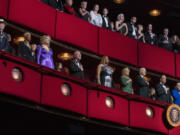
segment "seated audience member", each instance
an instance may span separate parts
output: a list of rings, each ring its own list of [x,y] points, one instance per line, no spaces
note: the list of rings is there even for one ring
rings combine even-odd
[[[169,103],[172,103],[172,98],[171,94],[170,89],[166,84],[166,76],[164,75],[162,75],[160,79],[160,83],[156,86],[157,98],[157,100]]]
[[[114,22],[111,22],[111,31],[115,32],[115,29]]]
[[[156,100],[157,96],[156,98],[156,91],[154,87],[151,87],[150,92],[150,97],[152,100]]]
[[[111,30],[111,23],[110,25],[111,22],[108,16],[108,9],[106,8],[103,9],[102,20],[102,28],[108,29]]]
[[[31,44],[31,33],[29,32],[25,32],[24,35],[24,39],[25,39],[24,41],[19,43],[18,48],[18,56],[24,59],[28,60],[32,62],[35,62],[35,55],[36,47],[34,48]]]
[[[92,24],[97,26],[102,27],[102,18],[100,14],[98,13],[99,9],[99,5],[97,4],[95,4],[93,9],[94,10],[90,11],[91,22]]]
[[[143,27],[140,23],[137,27],[137,40],[142,42],[145,43],[145,37],[143,31]]]
[[[63,70],[63,64],[59,62],[60,63],[56,63],[56,70],[60,72],[64,71]]]
[[[81,52],[77,50],[77,51],[74,52],[74,59],[70,61],[69,66],[69,74],[78,78],[83,79],[84,79],[84,71],[83,66],[80,62],[82,57],[81,54]]]
[[[16,53],[15,49],[11,46],[11,43],[12,39],[10,34],[7,34],[8,38],[9,45],[8,52],[15,55]]]
[[[7,33],[4,32],[4,31],[6,25],[6,23],[4,19],[0,19],[0,50],[8,52],[9,46],[8,37]]]
[[[37,63],[44,66],[49,68],[54,69],[53,53],[53,51],[50,47],[51,37],[49,35],[45,35],[41,37],[40,41],[40,45],[37,46],[37,52],[36,50],[37,59]]]
[[[180,106],[180,83],[177,83],[175,88],[176,89],[172,90],[172,94],[175,101],[174,100],[174,104],[176,104]]]
[[[136,17],[131,17],[131,19],[129,23],[127,24],[128,28],[128,37],[132,38],[137,39],[137,29],[135,25],[136,25],[137,19]]]
[[[146,69],[144,68],[140,68],[139,74],[136,81],[136,87],[138,95],[142,96],[143,97],[150,97],[150,94],[149,83],[145,76],[146,76]]]
[[[82,1],[81,3],[81,7],[79,9],[80,18],[86,21],[90,22],[90,14],[87,10],[86,7],[87,9],[87,1]]]
[[[41,1],[50,6],[53,8],[54,8],[58,10],[63,11],[64,10],[63,1],[64,0],[41,0]]]
[[[154,45],[158,44],[155,42],[157,42],[157,38],[155,34],[154,32],[153,34],[153,28],[152,24],[148,24],[147,31],[145,33],[145,39],[146,43],[153,45]]]
[[[162,34],[159,38],[159,46],[170,51],[174,50],[173,49],[172,43],[170,38],[168,37],[169,31],[166,27],[164,30],[163,36]]]
[[[121,83],[122,87],[122,91],[132,94],[133,94],[132,81],[133,80],[129,77],[130,71],[131,70],[127,67],[122,70]]]
[[[109,65],[109,61],[110,63],[108,56],[103,56],[100,63],[97,68],[97,74],[96,76],[98,85],[101,85],[112,88],[113,86],[114,88],[113,84],[113,80],[112,75],[114,71],[113,70]]]
[[[64,8],[64,12],[71,15],[75,15],[76,17],[76,13],[73,7],[72,8],[73,2],[73,0],[65,0]]]
[[[124,20],[124,14],[119,14],[117,17],[117,21],[115,23],[116,31],[121,34],[126,35],[128,34],[128,28],[126,23],[124,23],[125,18]]]
[[[171,39],[173,48],[175,53],[180,53],[180,40],[178,36],[177,35],[173,35]]]

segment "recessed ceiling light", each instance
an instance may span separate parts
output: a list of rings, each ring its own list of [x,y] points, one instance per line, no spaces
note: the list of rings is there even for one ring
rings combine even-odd
[[[159,16],[161,13],[161,11],[157,9],[154,9],[152,10],[148,13],[152,16]]]
[[[73,57],[73,55],[69,53],[65,52],[66,53],[61,53],[56,56],[61,60],[68,61],[66,60],[71,60]]]
[[[121,4],[126,1],[124,0],[113,0],[115,2],[113,3],[119,4]]]

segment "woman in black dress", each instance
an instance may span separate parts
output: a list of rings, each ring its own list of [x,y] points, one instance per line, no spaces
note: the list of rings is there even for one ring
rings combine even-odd
[[[98,85],[102,85],[107,87],[111,87],[112,89],[113,85],[113,82],[112,75],[114,71],[113,70],[109,65],[109,60],[108,56],[103,56],[100,63],[97,68],[97,81]]]
[[[87,8],[87,1],[82,1],[81,3],[81,7],[79,9],[80,18],[86,21],[90,22],[90,15],[86,8]]]
[[[173,35],[171,39],[173,47],[175,53],[180,53],[180,40],[178,36],[177,35]]]
[[[115,27],[117,32],[126,36],[128,33],[128,28],[126,23],[124,23],[124,14],[119,14],[117,17],[117,21],[115,23]]]
[[[143,25],[139,24],[137,27],[138,31],[137,32],[137,37],[138,41],[144,42],[145,44],[145,37],[143,31]]]

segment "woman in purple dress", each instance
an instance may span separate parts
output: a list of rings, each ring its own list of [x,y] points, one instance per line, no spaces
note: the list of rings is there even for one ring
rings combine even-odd
[[[52,69],[54,69],[53,54],[53,52],[51,48],[50,47],[51,37],[47,35],[45,35],[41,37],[40,41],[40,45],[38,45],[37,50],[37,63]]]

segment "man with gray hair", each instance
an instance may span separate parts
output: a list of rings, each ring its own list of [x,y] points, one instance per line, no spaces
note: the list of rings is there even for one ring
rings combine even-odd
[[[81,59],[82,55],[81,57],[81,52],[78,50],[77,50],[74,52],[74,56],[73,60],[70,61],[69,65],[69,69],[70,75],[77,77],[81,79],[84,79],[84,72],[83,65],[80,63]]]
[[[150,94],[149,83],[145,76],[146,76],[146,69],[144,68],[140,68],[138,77],[137,78],[136,84],[137,83],[136,85],[137,89],[137,93],[139,96],[146,97],[150,97]]]

